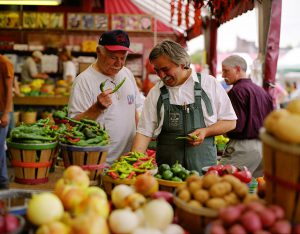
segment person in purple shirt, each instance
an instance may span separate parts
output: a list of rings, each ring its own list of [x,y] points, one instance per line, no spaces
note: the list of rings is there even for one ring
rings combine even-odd
[[[268,93],[261,87],[252,82],[252,80],[246,76],[247,67],[247,63],[241,56],[233,55],[226,58],[222,63],[222,75],[227,85],[233,85],[232,89],[228,92],[228,95],[238,118],[235,129],[227,133],[227,135],[230,139],[220,161],[221,164],[231,164],[240,168],[241,167],[246,166],[251,172],[254,177],[258,177],[263,176],[262,155],[262,145],[259,139],[259,130],[263,125],[264,118],[273,110],[273,103],[271,95]]]

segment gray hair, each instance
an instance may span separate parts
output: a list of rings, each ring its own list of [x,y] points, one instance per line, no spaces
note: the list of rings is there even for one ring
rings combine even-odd
[[[156,45],[152,50],[149,55],[149,59],[151,63],[154,59],[155,59],[163,55],[165,55],[170,58],[170,60],[178,66],[182,64],[186,67],[184,68],[189,68],[190,66],[191,61],[190,57],[184,48],[179,44],[171,40],[164,40]]]
[[[232,55],[223,60],[222,65],[232,67],[239,66],[245,73],[247,70],[247,64],[245,60],[245,59],[240,56],[236,55]]]

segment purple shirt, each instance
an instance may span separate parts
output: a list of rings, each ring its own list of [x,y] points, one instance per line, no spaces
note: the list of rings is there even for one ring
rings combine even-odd
[[[234,139],[253,139],[258,138],[259,133],[259,129],[263,126],[263,122],[265,118],[273,109],[273,103],[271,95],[268,93],[261,87],[252,82],[251,79],[241,79],[235,83],[232,89],[227,93],[232,103],[234,109],[238,118],[237,121],[236,128],[227,134],[229,138]]]

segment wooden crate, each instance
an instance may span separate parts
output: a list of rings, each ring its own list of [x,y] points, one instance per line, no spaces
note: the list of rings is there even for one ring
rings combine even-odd
[[[10,159],[15,172],[15,182],[25,184],[35,184],[46,183],[48,182],[49,170],[51,166],[54,155],[57,149],[57,142],[46,143],[40,144],[32,144],[16,143],[7,141],[8,150]]]
[[[59,145],[61,150],[65,168],[71,165],[77,165],[85,170],[89,171],[89,177],[92,183],[93,184],[97,184],[99,175],[102,174],[105,164],[107,154],[108,146],[83,146],[85,147],[78,146],[68,145],[60,143]]]
[[[263,143],[263,154],[264,174],[264,178],[266,182],[266,201],[270,204],[277,204],[285,209],[287,219],[294,223],[300,223],[300,145],[285,143],[275,138],[264,130],[260,132],[260,137]]]

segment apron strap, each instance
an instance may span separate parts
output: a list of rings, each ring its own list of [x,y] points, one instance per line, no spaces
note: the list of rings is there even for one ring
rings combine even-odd
[[[166,87],[164,86],[163,85],[160,89],[161,93],[158,100],[157,105],[157,121],[158,125],[159,125],[161,117],[160,114],[161,109],[162,105],[163,103],[164,105],[165,111],[166,109],[169,105],[170,104],[169,101],[169,93]]]

